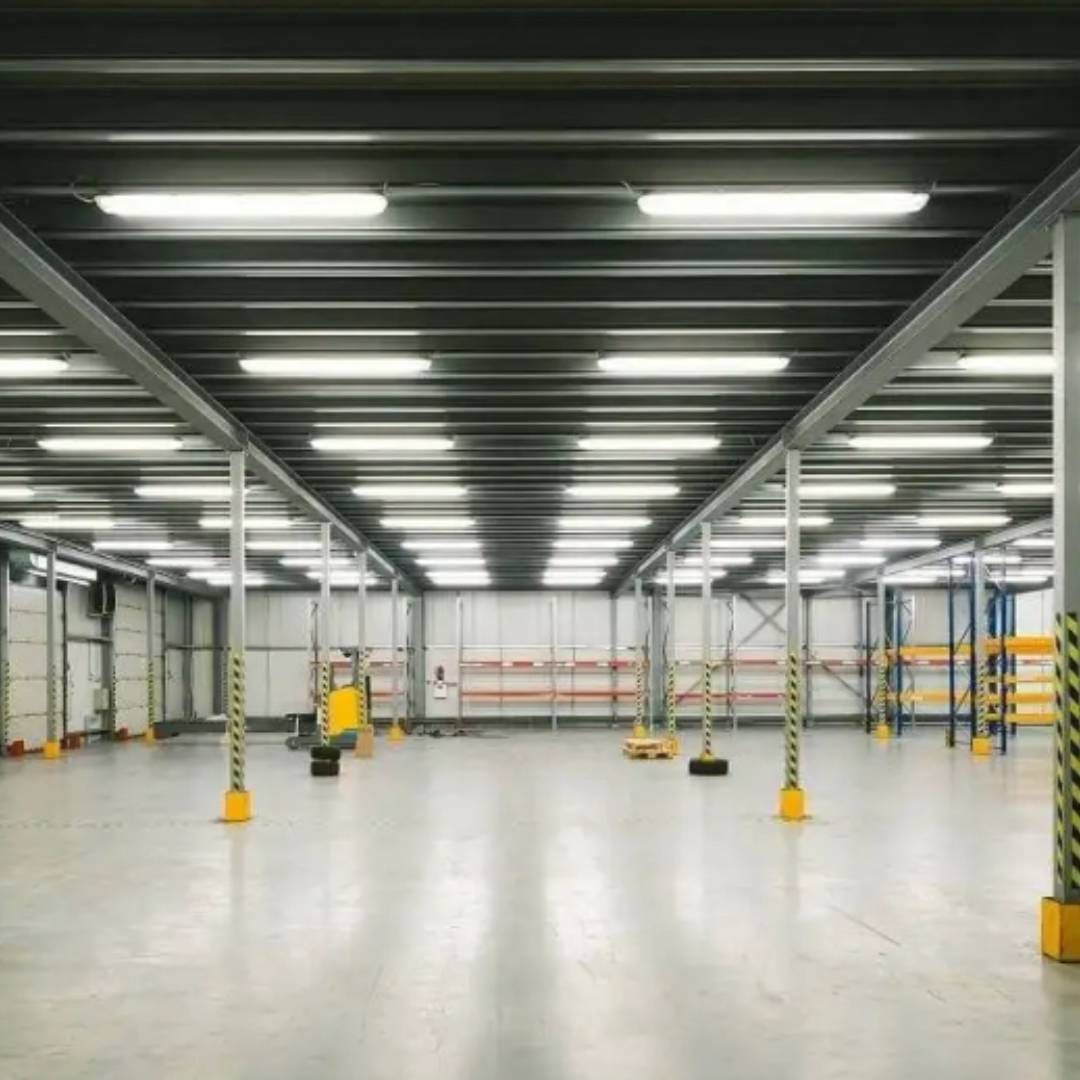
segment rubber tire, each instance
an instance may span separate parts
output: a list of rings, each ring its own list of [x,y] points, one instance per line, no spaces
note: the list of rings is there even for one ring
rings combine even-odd
[[[729,771],[729,764],[727,759],[719,758],[708,760],[703,760],[699,758],[690,758],[689,763],[689,774],[697,776],[727,776]]]
[[[335,777],[339,775],[340,771],[340,761],[319,759],[313,759],[310,763],[310,769],[312,777]]]
[[[310,750],[310,755],[313,761],[318,760],[336,762],[340,760],[341,754],[341,750],[339,747],[327,745],[325,746],[321,745],[312,746]]]

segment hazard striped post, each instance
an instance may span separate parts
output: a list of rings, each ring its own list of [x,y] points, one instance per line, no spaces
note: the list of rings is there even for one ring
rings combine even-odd
[[[0,756],[6,755],[9,742],[12,713],[12,696],[10,650],[10,554],[5,550],[0,552],[0,672],[3,682],[0,698]]]
[[[985,580],[985,551],[977,546],[972,559],[973,588],[972,592],[973,618],[972,662],[975,666],[976,678],[975,727],[971,741],[971,753],[976,756],[990,756],[992,749],[989,728],[990,689],[989,684],[989,661],[987,651],[987,619]]]
[[[666,740],[672,752],[677,753],[679,748],[677,722],[675,631],[676,592],[675,587],[675,552],[670,549],[666,553],[665,568],[666,603],[665,616],[664,667],[665,676],[664,701],[666,727]]]
[[[1051,960],[1080,963],[1080,623],[1080,388],[1080,214],[1062,217],[1053,228],[1053,330],[1055,361],[1053,388],[1054,441],[1055,677],[1055,702],[1053,792],[1053,893],[1041,903],[1041,952]]]
[[[331,531],[329,523],[323,522],[320,527],[321,565],[320,590],[319,631],[318,697],[317,707],[320,745],[327,746],[330,742],[329,718],[330,672],[331,655],[330,644],[331,622]]]
[[[634,669],[635,681],[635,717],[632,732],[633,738],[644,738],[648,735],[645,723],[646,703],[646,694],[644,608],[643,581],[637,576],[634,580],[634,617],[635,639]]]
[[[786,821],[798,821],[806,817],[804,792],[800,784],[800,759],[802,724],[802,647],[800,569],[800,450],[789,449],[786,454],[786,499],[785,592],[786,648],[784,704],[784,772],[783,785],[779,793],[779,816]]]
[[[884,575],[879,575],[877,579],[876,600],[876,612],[878,624],[878,639],[876,685],[874,705],[875,720],[874,737],[885,742],[891,738],[892,733],[889,723],[889,701],[888,694],[889,658],[888,595]]]
[[[228,750],[228,788],[225,793],[222,820],[227,823],[243,823],[252,818],[252,796],[245,786],[246,730],[245,660],[246,639],[245,508],[245,455],[243,451],[229,452],[230,482],[230,583],[228,614],[228,639],[225,665]]]
[[[155,741],[154,725],[157,715],[157,699],[155,645],[156,607],[156,585],[154,573],[149,571],[146,581],[146,696],[147,714],[144,741],[152,745]]]
[[[711,648],[712,628],[712,583],[711,560],[711,524],[707,522],[702,525],[701,544],[702,582],[701,586],[702,610],[702,700],[701,723],[701,746],[700,757],[705,760],[712,760],[712,652]]]

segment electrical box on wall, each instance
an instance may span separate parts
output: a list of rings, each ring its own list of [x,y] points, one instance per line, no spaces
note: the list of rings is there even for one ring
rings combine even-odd
[[[93,709],[98,713],[110,711],[110,691],[108,687],[96,687],[93,692]]]
[[[115,587],[113,583],[108,581],[98,581],[91,586],[89,601],[89,615],[96,617],[108,617],[113,615],[115,611],[116,601]]]

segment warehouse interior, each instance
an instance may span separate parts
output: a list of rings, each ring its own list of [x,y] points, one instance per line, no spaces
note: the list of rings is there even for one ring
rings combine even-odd
[[[0,10],[0,975],[3,1077],[469,1077],[981,1077],[1070,1078],[1080,1075],[1080,55],[1080,7],[1050,0],[441,2],[40,0]]]

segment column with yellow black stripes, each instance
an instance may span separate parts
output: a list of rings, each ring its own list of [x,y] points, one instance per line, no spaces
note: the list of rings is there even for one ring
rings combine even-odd
[[[245,542],[245,455],[242,450],[229,453],[230,477],[230,584],[228,608],[228,645],[226,655],[226,692],[228,759],[228,788],[225,793],[222,820],[228,823],[246,823],[252,816],[251,792],[246,789],[246,699],[245,690],[246,606]]]
[[[666,554],[665,570],[666,574],[666,605],[665,610],[664,665],[665,680],[664,689],[664,702],[666,726],[666,741],[669,752],[678,754],[679,750],[677,719],[675,633],[675,603],[676,599],[675,582],[675,553],[669,549]]]
[[[634,673],[635,677],[634,700],[635,713],[632,734],[633,738],[645,738],[648,734],[645,722],[646,704],[645,636],[644,625],[644,600],[642,579],[638,576],[634,580],[634,624],[635,632],[634,655]]]
[[[784,758],[783,785],[779,794],[779,815],[785,821],[797,821],[806,818],[805,793],[800,783],[800,760],[802,725],[802,657],[801,600],[799,566],[800,562],[800,450],[788,449],[786,456],[786,496],[785,597],[786,643],[784,704]]]
[[[156,616],[156,585],[154,575],[152,571],[147,574],[146,587],[146,701],[147,709],[146,728],[144,732],[144,741],[150,744],[155,742],[155,723],[158,715],[157,702],[157,672],[155,642]]]
[[[973,587],[972,592],[973,619],[972,661],[976,675],[975,723],[971,741],[971,754],[978,756],[990,756],[992,749],[989,727],[990,695],[989,678],[989,664],[987,646],[987,612],[985,582],[985,553],[981,547],[977,547],[972,558]]]
[[[1053,228],[1053,333],[1055,360],[1053,384],[1054,469],[1055,703],[1053,787],[1053,893],[1041,903],[1041,951],[1055,961],[1080,962],[1080,214],[1062,217]]]
[[[892,734],[889,722],[889,700],[888,679],[889,675],[888,620],[888,594],[884,576],[879,574],[877,579],[876,602],[876,611],[878,626],[878,640],[877,663],[874,703],[875,726],[873,735],[880,740],[889,740]]]
[[[706,522],[701,525],[701,685],[701,746],[699,754],[689,760],[689,772],[693,775],[722,776],[728,774],[728,761],[713,754],[712,706],[712,631],[713,615],[712,606],[711,524]]]

